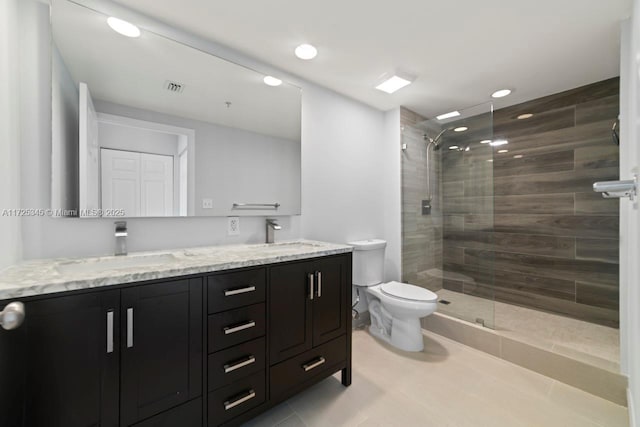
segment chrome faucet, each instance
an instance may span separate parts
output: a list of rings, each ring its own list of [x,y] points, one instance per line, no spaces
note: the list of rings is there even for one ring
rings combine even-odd
[[[274,243],[275,235],[275,231],[277,230],[281,230],[281,226],[277,224],[276,220],[272,219],[267,219],[266,222],[266,243]]]
[[[124,221],[116,221],[115,224],[116,249],[115,254],[117,256],[123,255],[127,255],[127,238],[128,234],[127,227],[127,223]]]

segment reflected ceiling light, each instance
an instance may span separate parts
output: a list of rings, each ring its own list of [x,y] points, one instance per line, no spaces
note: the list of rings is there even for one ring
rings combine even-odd
[[[295,48],[295,55],[300,59],[306,60],[310,60],[316,57],[318,52],[317,48],[310,44],[302,44]]]
[[[490,144],[492,141],[488,139],[486,139],[479,142],[482,144]]]
[[[265,76],[263,80],[266,85],[276,87],[276,86],[280,86],[282,84],[282,80],[279,79],[272,76]]]
[[[468,130],[468,127],[462,126],[460,127],[454,128],[454,132],[463,132]]]
[[[494,98],[501,98],[509,95],[510,93],[511,95],[512,90],[508,89],[502,89],[494,92],[491,96]]]
[[[109,17],[107,20],[108,25],[115,31],[120,34],[124,36],[133,38],[140,37],[141,33],[140,29],[136,26],[126,21],[113,17]]]
[[[470,147],[468,145],[465,149],[465,151],[470,151]]]
[[[391,94],[404,87],[412,83],[412,81],[394,74],[393,76],[387,79],[375,87],[377,89],[387,93]]]
[[[517,117],[518,120],[528,119],[534,116],[533,115],[532,113],[526,113],[518,116]]]
[[[455,150],[459,149],[459,146],[453,145],[454,146],[450,146],[449,149],[450,150]]]
[[[497,151],[499,152],[497,153],[506,153],[510,150],[502,149]]]
[[[488,159],[487,162],[493,162],[493,159]]]
[[[516,159],[524,158],[523,157],[523,155],[514,155],[513,157]]]
[[[460,116],[460,115],[459,111],[453,111],[448,113],[447,113],[437,116],[436,119],[441,121],[447,119]]]
[[[504,140],[497,140],[490,142],[490,145],[493,146],[500,146],[508,144],[508,141],[503,139]]]

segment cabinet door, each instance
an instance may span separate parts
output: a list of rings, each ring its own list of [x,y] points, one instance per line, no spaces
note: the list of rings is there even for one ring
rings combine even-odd
[[[17,330],[24,334],[25,349],[26,396],[24,403],[24,426],[37,427],[55,427],[118,426],[118,366],[119,362],[117,313],[119,308],[119,291],[108,291],[39,300],[25,304],[25,323]]]
[[[316,273],[315,295],[313,303],[313,346],[319,345],[345,334],[347,330],[347,292],[350,285],[348,281],[348,265],[346,257],[333,257],[318,260],[315,265]]]
[[[308,350],[312,347],[312,302],[311,298],[312,292],[309,277],[314,271],[314,262],[301,262],[270,267],[269,300],[269,326],[270,348],[270,364],[273,364]]]
[[[122,290],[121,322],[122,326],[121,405],[121,426],[128,426],[202,395],[202,367],[203,361],[202,344],[203,340],[202,331],[202,279],[187,279],[138,286]]]

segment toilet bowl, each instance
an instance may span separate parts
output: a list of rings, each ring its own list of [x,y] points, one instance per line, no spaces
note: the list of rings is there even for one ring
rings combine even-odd
[[[429,315],[437,310],[437,295],[429,290],[408,284],[393,281],[366,288],[369,295],[369,310],[371,317],[370,333],[375,336],[388,342],[397,348],[407,351],[422,351],[424,347],[420,319]]]
[[[354,247],[353,258],[353,276],[354,294],[356,303],[354,307],[356,311],[361,312],[368,310],[371,320],[370,333],[376,337],[402,350],[409,351],[422,351],[424,347],[420,319],[433,313],[437,308],[437,295],[429,290],[416,286],[394,281],[382,283],[384,275],[384,250],[387,242],[377,239],[347,243]]]

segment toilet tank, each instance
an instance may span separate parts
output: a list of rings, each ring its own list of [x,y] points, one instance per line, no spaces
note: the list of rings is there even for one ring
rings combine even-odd
[[[378,284],[382,282],[384,278],[384,254],[386,245],[386,241],[378,239],[349,242],[348,245],[353,246],[353,269],[352,273],[353,284],[359,286],[370,286]]]

